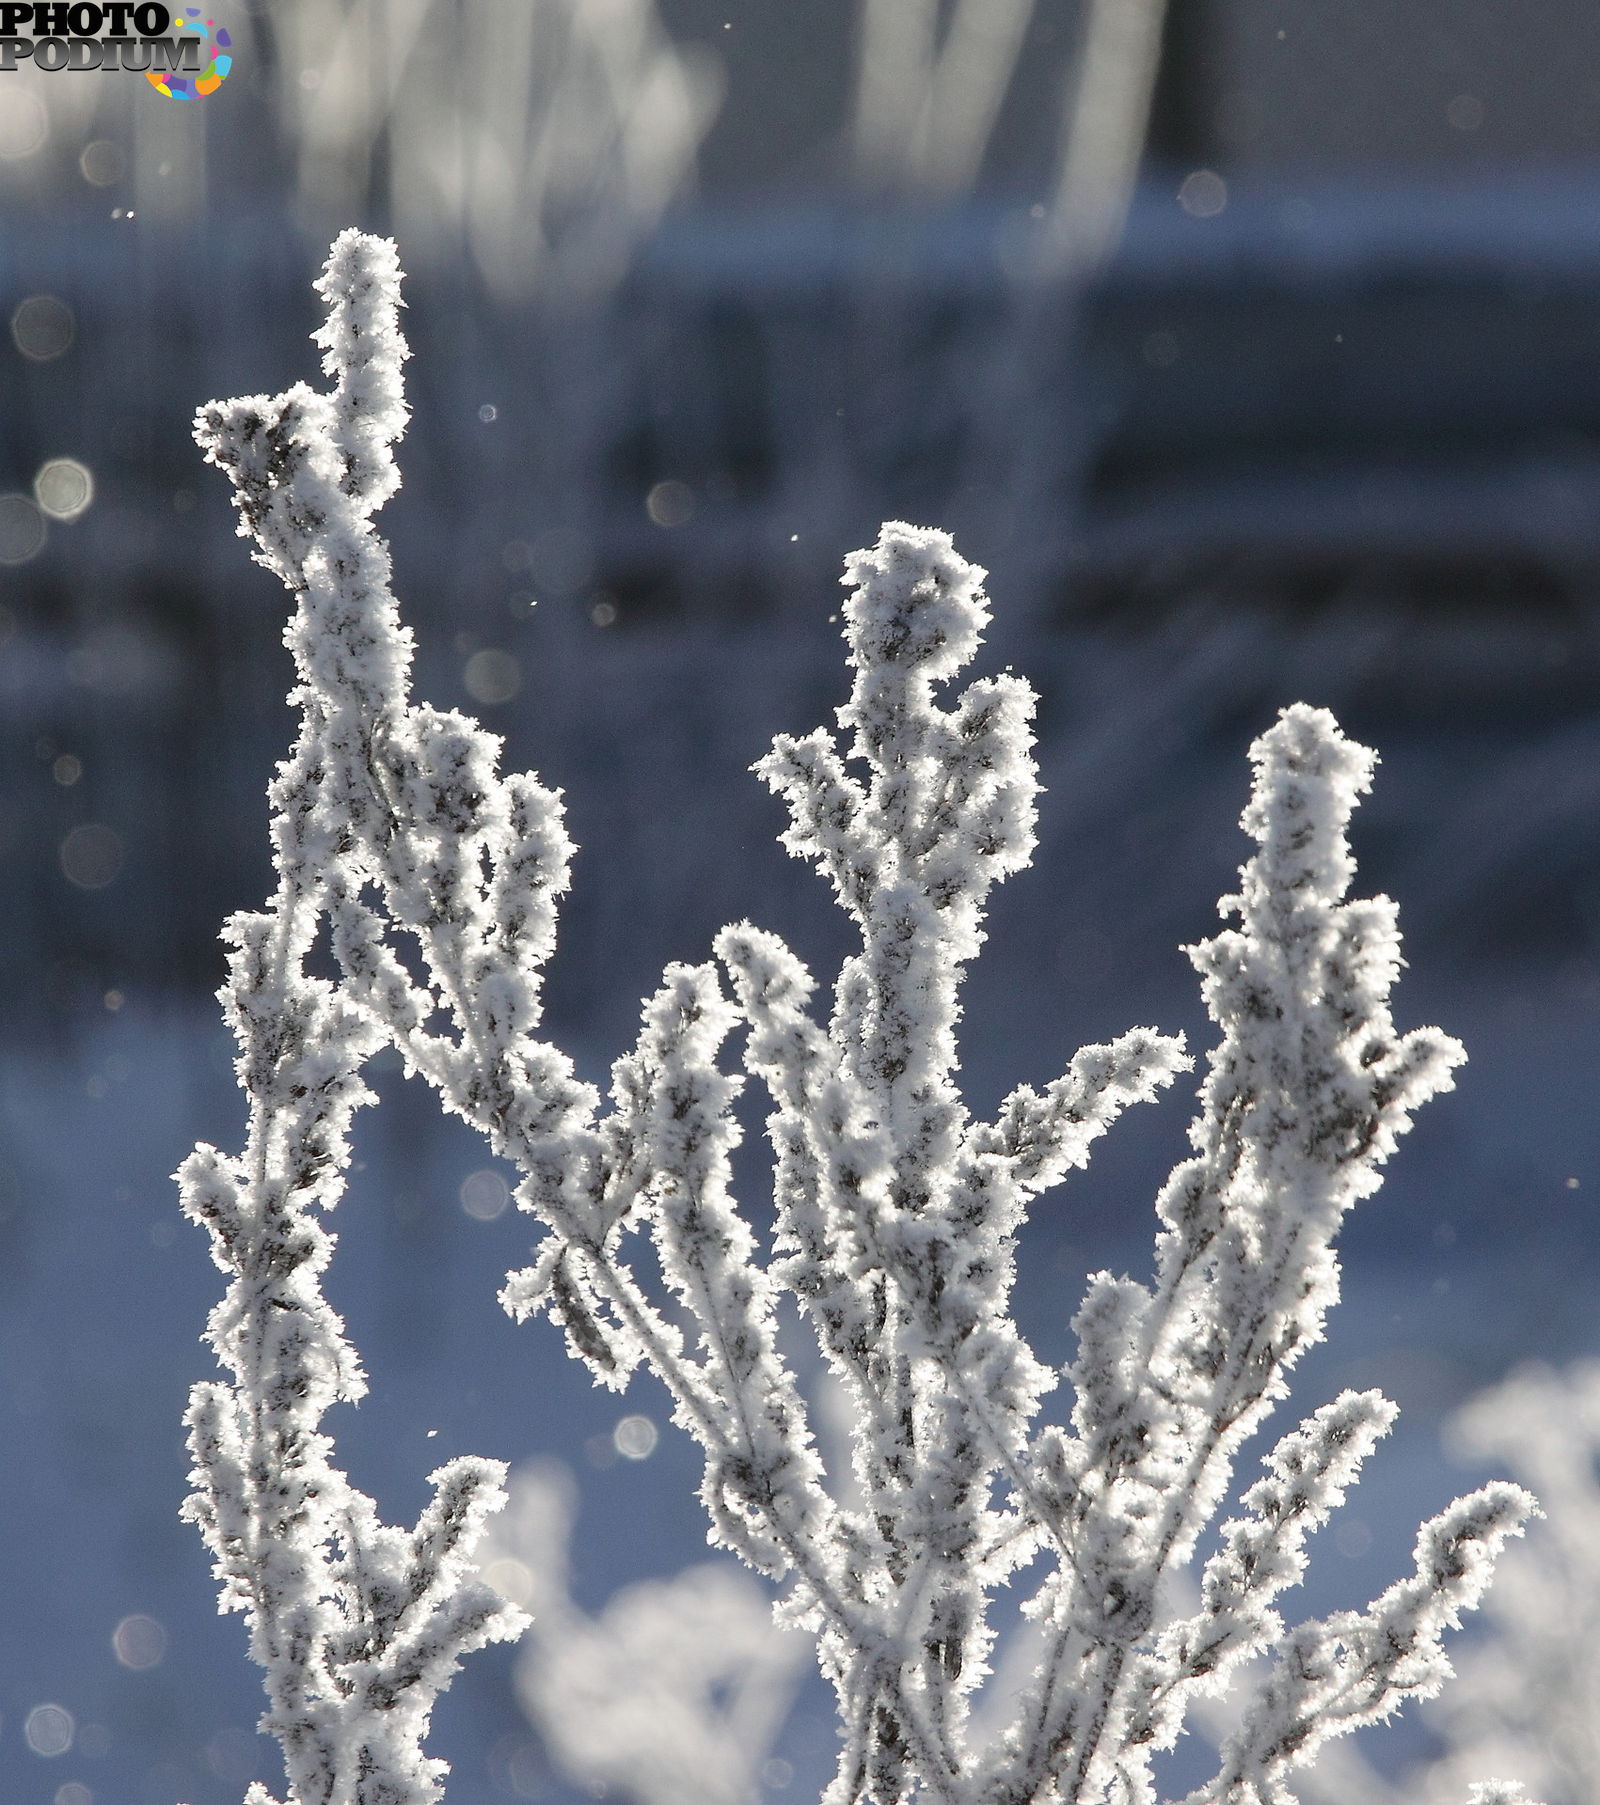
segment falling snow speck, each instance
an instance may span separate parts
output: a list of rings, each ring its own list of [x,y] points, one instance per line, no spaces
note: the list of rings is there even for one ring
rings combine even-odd
[[[167,1632],[159,1620],[139,1612],[125,1617],[118,1624],[112,1636],[113,1649],[119,1664],[133,1671],[145,1671],[160,1665],[167,1650]]]
[[[46,515],[62,521],[76,520],[89,506],[94,494],[93,477],[88,467],[78,460],[68,457],[57,457],[44,462],[35,476],[33,487],[35,502]]]
[[[648,1416],[634,1414],[623,1417],[617,1424],[612,1437],[616,1452],[625,1458],[634,1461],[643,1461],[653,1453],[658,1441],[658,1432],[655,1424]]]
[[[653,485],[646,498],[646,512],[655,525],[668,529],[683,525],[693,516],[696,510],[695,496],[688,485],[674,478]]]
[[[71,1749],[76,1725],[72,1714],[56,1703],[42,1703],[29,1710],[24,1722],[24,1738],[30,1750],[39,1757],[52,1758],[65,1754]]]
[[[471,1217],[480,1221],[493,1221],[506,1210],[510,1199],[509,1187],[500,1173],[487,1169],[474,1172],[465,1179],[460,1187],[459,1196],[462,1209]]]

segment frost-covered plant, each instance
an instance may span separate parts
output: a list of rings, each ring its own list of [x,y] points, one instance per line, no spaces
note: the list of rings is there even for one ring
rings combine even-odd
[[[619,1795],[640,1805],[749,1805],[809,1653],[801,1636],[776,1628],[761,1584],[727,1559],[691,1566],[667,1580],[647,1580],[622,1588],[592,1617],[571,1599],[566,1556],[576,1495],[571,1475],[557,1462],[541,1460],[516,1471],[508,1481],[509,1503],[488,1527],[483,1549],[483,1576],[533,1616],[516,1667],[516,1693],[556,1765],[595,1796]]]
[[[203,409],[196,429],[211,458],[230,472],[260,557],[296,592],[297,610],[287,635],[299,675],[300,737],[270,789],[277,890],[266,910],[229,921],[229,978],[220,993],[240,1050],[235,1070],[250,1102],[246,1149],[235,1157],[201,1144],[179,1171],[184,1209],[211,1232],[213,1257],[231,1281],[207,1335],[233,1382],[196,1385],[187,1416],[196,1490],[186,1506],[214,1553],[224,1609],[244,1610],[271,1704],[264,1724],[282,1743],[293,1805],[426,1805],[440,1796],[444,1764],[420,1752],[433,1703],[466,1650],[518,1634],[527,1619],[479,1580],[470,1558],[484,1516],[504,1499],[502,1464],[454,1459],[431,1476],[436,1494],[412,1531],[389,1528],[333,1461],[332,1441],[317,1427],[330,1404],[364,1394],[361,1364],[319,1287],[334,1241],[318,1220],[342,1192],[352,1115],[372,1098],[359,1073],[386,1036],[349,990],[308,974],[306,959],[322,926],[360,945],[362,884],[382,880],[393,908],[425,916],[444,910],[475,849],[454,839],[468,726],[405,704],[410,642],[387,597],[387,554],[367,518],[398,484],[390,447],[405,425],[393,313],[398,274],[392,245],[349,232],[336,243],[319,287],[330,308],[319,338],[335,388],[325,396],[304,387]],[[522,870],[531,859],[564,857],[561,839],[534,847],[506,837],[505,888],[516,893],[483,953],[540,933],[523,900]]]
[[[1395,1783],[1379,1775],[1352,1750],[1312,1770],[1310,1792],[1319,1805],[1448,1805],[1474,1775],[1496,1769],[1519,1772],[1551,1805],[1587,1805],[1600,1796],[1600,1362],[1587,1359],[1561,1372],[1531,1364],[1467,1403],[1450,1421],[1447,1435],[1469,1459],[1503,1464],[1535,1490],[1544,1514],[1522,1545],[1506,1553],[1479,1633],[1460,1657],[1458,1678],[1426,1712],[1426,1724],[1445,1742],[1444,1754]]]
[[[1582,1805],[1600,1795],[1600,1363],[1589,1359],[1560,1373],[1534,1364],[1462,1407],[1449,1425],[1464,1454],[1503,1465],[1534,1489],[1545,1517],[1509,1559],[1491,1600],[1487,1635],[1464,1657],[1459,1681],[1429,1714],[1451,1744],[1448,1774],[1509,1766],[1554,1805]]]
[[[614,1384],[648,1357],[705,1447],[713,1535],[789,1586],[788,1613],[815,1629],[846,1729],[834,1799],[1150,1800],[1150,1756],[1175,1741],[1189,1697],[1221,1686],[1246,1655],[1273,1654],[1219,1773],[1193,1800],[1280,1800],[1286,1771],[1325,1739],[1381,1716],[1444,1678],[1440,1633],[1481,1591],[1493,1552],[1530,1506],[1514,1486],[1489,1486],[1422,1529],[1415,1572],[1369,1608],[1285,1630],[1272,1601],[1304,1571],[1303,1541],[1337,1503],[1394,1412],[1377,1394],[1345,1394],[1281,1440],[1203,1571],[1199,1612],[1175,1616],[1162,1592],[1224,1500],[1236,1450],[1285,1390],[1285,1370],[1317,1338],[1337,1287],[1331,1238],[1422,1100],[1447,1084],[1460,1049],[1432,1029],[1397,1035],[1386,1005],[1399,954],[1391,903],[1342,901],[1352,870],[1344,828],[1374,762],[1321,711],[1295,707],[1255,746],[1256,794],[1244,821],[1259,846],[1229,907],[1243,924],[1194,949],[1220,1035],[1187,1160],[1165,1187],[1155,1288],[1098,1274],[1078,1316],[1072,1428],[1031,1423],[1054,1378],[1023,1343],[1008,1312],[1015,1235],[1027,1197],[1062,1178],[1125,1103],[1147,1095],[1182,1064],[1176,1044],[1144,1030],[1081,1054],[1045,1092],[1019,1088],[989,1124],[970,1122],[954,1087],[957,978],[976,948],[987,886],[1027,861],[1033,817],[1025,686],[1010,676],[972,684],[947,711],[933,692],[973,655],[984,616],[978,576],[939,534],[893,525],[850,565],[846,616],[856,683],[840,718],[869,777],[856,779],[828,733],[779,741],[761,769],[791,806],[790,849],[819,862],[862,934],[824,1028],[807,1013],[811,979],[778,941],[745,926],[719,937],[738,1012],[722,1002],[712,970],[680,974],[648,1008],[640,1051],[618,1064],[612,1110],[531,1171],[520,1195],[554,1229],[539,1263],[507,1286],[512,1310],[548,1307],[601,1380]],[[764,1268],[727,1197],[728,1087],[712,1056],[739,1016],[751,1026],[746,1058],[774,1100],[778,1256]],[[846,1508],[827,1489],[772,1328],[778,1289],[791,1290],[857,1405],[856,1467],[865,1507]],[[966,1705],[990,1658],[987,1593],[1041,1554],[1048,1566],[1028,1605],[1047,1632],[1039,1670],[1010,1729],[994,1747],[966,1746]],[[701,1358],[689,1354],[623,1259],[624,1234],[647,1229],[678,1301],[698,1321]]]
[[[720,104],[720,73],[712,58],[675,45],[651,0],[421,0],[281,0],[254,21],[259,53],[289,68],[316,67],[318,84],[287,83],[278,98],[287,146],[298,165],[295,200],[302,219],[336,220],[370,199],[394,219],[409,242],[438,254],[467,254],[499,298],[518,299],[537,289],[593,295],[623,274],[633,248],[692,181],[697,152]]]
[[[1036,0],[959,0],[945,8],[930,0],[860,0],[857,73],[852,132],[857,173],[868,185],[948,198],[968,192],[976,183],[1018,62],[1025,53]],[[1165,0],[1086,0],[1076,25],[1077,42],[1053,124],[1058,138],[1051,205],[1043,215],[1041,272],[1086,272],[1115,246],[1140,165],[1159,56]]]
[[[399,1695],[370,1693],[364,1661],[385,1672],[393,1591],[368,1610],[362,1518],[336,1480],[285,1515],[275,1492],[278,1421],[352,1383],[343,1346],[317,1363],[262,1305],[265,1279],[287,1262],[303,1292],[326,1252],[299,1210],[249,1243],[233,1223],[329,1197],[360,1058],[384,1039],[519,1171],[518,1199],[548,1230],[533,1267],[510,1277],[502,1300],[518,1317],[548,1310],[600,1382],[618,1388],[647,1363],[702,1446],[711,1537],[785,1588],[784,1618],[811,1630],[839,1702],[844,1746],[829,1801],[1140,1805],[1156,1797],[1150,1758],[1173,1744],[1195,1695],[1222,1688],[1249,1655],[1269,1657],[1219,1771],[1189,1805],[1280,1805],[1288,1771],[1325,1741],[1436,1688],[1447,1671],[1440,1632],[1478,1598],[1497,1548],[1532,1506],[1516,1486],[1488,1485],[1421,1529],[1415,1571],[1369,1607],[1285,1628],[1274,1602],[1304,1571],[1306,1537],[1340,1500],[1394,1410],[1375,1393],[1341,1395],[1280,1440],[1201,1570],[1199,1608],[1178,1608],[1170,1582],[1224,1506],[1241,1443],[1267,1416],[1337,1293],[1333,1237],[1424,1099],[1447,1086],[1461,1049],[1435,1030],[1395,1031],[1387,1000],[1400,961],[1393,904],[1349,900],[1348,819],[1374,763],[1323,711],[1296,705],[1258,742],[1237,926],[1192,949],[1218,1035],[1186,1159],[1163,1189],[1154,1286],[1098,1273],[1079,1312],[1069,1422],[1035,1421],[1058,1377],[1027,1346],[1009,1313],[1016,1240],[1029,1199],[1061,1181],[1128,1103],[1148,1098],[1187,1064],[1178,1043],[1146,1029],[1083,1051],[1043,1090],[1019,1086],[989,1122],[972,1120],[956,1085],[958,992],[992,884],[1029,863],[1036,786],[1027,685],[1007,674],[940,695],[975,654],[988,616],[980,578],[940,533],[896,523],[848,563],[849,739],[780,737],[759,769],[790,806],[789,849],[820,864],[861,935],[822,1021],[811,1012],[812,978],[777,938],[744,924],[721,933],[716,965],[670,965],[612,1082],[610,1107],[537,1032],[539,979],[569,852],[555,798],[530,778],[497,774],[498,741],[467,720],[407,702],[408,653],[370,513],[395,484],[388,448],[402,421],[393,247],[346,233],[325,274],[328,397],[304,389],[203,410],[201,442],[232,478],[256,554],[295,589],[305,735],[275,788],[282,894],[274,913],[239,924],[233,995],[262,1150],[245,1166],[202,1155],[188,1192],[239,1279],[215,1334],[239,1384],[207,1392],[194,1413],[202,1514],[234,1592],[262,1621],[280,1607],[257,1524],[276,1510],[300,1565],[337,1588],[303,1607],[323,1638],[256,1636],[276,1684],[377,1728]],[[992,1593],[1037,1564],[1027,1603],[1043,1649],[1008,1730],[969,1738],[969,1707],[990,1666]],[[737,1079],[717,1063],[732,1032],[771,1100],[776,1234],[767,1256],[731,1196]],[[853,1472],[827,1473],[775,1317],[785,1292],[789,1293],[854,1406]],[[321,990],[297,974],[318,915],[326,920],[341,982]],[[473,1607],[445,1620],[459,1647],[508,1626]],[[395,1790],[306,1792],[304,1800],[425,1796],[397,1756]]]

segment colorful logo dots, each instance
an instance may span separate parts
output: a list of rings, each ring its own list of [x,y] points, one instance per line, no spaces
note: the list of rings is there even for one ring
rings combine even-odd
[[[199,7],[188,7],[181,16],[174,13],[171,30],[180,43],[197,36],[201,41],[198,71],[148,71],[147,80],[167,98],[186,100],[204,97],[214,93],[228,76],[232,66],[230,32],[210,18],[202,21]]]

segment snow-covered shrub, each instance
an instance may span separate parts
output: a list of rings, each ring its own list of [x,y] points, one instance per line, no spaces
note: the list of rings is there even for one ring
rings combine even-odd
[[[1551,1805],[1587,1805],[1600,1796],[1600,1362],[1589,1360],[1561,1372],[1532,1364],[1465,1404],[1449,1422],[1448,1435],[1463,1456],[1506,1466],[1539,1496],[1543,1518],[1503,1560],[1480,1632],[1460,1656],[1456,1681],[1426,1709],[1426,1722],[1446,1745],[1439,1758],[1391,1783],[1350,1748],[1316,1765],[1306,1792],[1316,1805],[1449,1805],[1477,1775],[1496,1770],[1518,1772]]]
[[[973,1121],[957,1088],[958,991],[992,884],[1029,863],[1036,787],[1027,685],[1007,674],[940,695],[975,654],[988,616],[980,578],[940,533],[895,523],[848,564],[846,738],[781,736],[759,769],[790,807],[789,849],[819,864],[861,936],[818,1020],[811,975],[776,937],[744,924],[718,936],[718,964],[670,965],[603,1102],[538,1030],[540,981],[570,854],[556,797],[530,777],[498,774],[499,741],[466,718],[409,702],[409,651],[370,514],[397,484],[390,446],[403,424],[394,247],[347,232],[323,277],[328,394],[294,389],[202,409],[199,438],[236,486],[243,530],[293,591],[302,738],[273,786],[279,891],[269,912],[236,920],[229,1000],[253,1122],[242,1159],[202,1148],[185,1169],[185,1198],[235,1279],[211,1332],[235,1384],[201,1387],[190,1415],[201,1521],[233,1603],[249,1611],[299,1805],[433,1799],[439,1770],[419,1753],[429,1703],[460,1651],[515,1627],[462,1575],[461,1560],[499,1478],[485,1463],[453,1463],[416,1533],[387,1530],[333,1467],[316,1418],[360,1376],[315,1283],[330,1243],[310,1212],[336,1200],[362,1060],[386,1041],[519,1171],[518,1199],[548,1230],[533,1267],[510,1276],[502,1301],[518,1317],[548,1311],[600,1382],[620,1389],[641,1363],[656,1371],[703,1452],[711,1536],[784,1589],[783,1620],[811,1631],[839,1703],[844,1745],[829,1800],[1142,1805],[1196,1695],[1222,1689],[1249,1655],[1267,1656],[1218,1772],[1190,1805],[1278,1805],[1288,1772],[1325,1741],[1436,1689],[1447,1671],[1440,1636],[1480,1594],[1497,1549],[1532,1507],[1517,1486],[1491,1484],[1422,1527],[1414,1571],[1363,1611],[1285,1627],[1274,1602],[1304,1571],[1306,1538],[1338,1503],[1394,1411],[1377,1393],[1344,1393],[1280,1439],[1201,1569],[1198,1609],[1175,1606],[1171,1582],[1225,1506],[1240,1445],[1266,1418],[1338,1293],[1333,1238],[1422,1101],[1447,1086],[1461,1049],[1435,1030],[1395,1031],[1387,998],[1401,961],[1392,903],[1344,900],[1353,870],[1345,829],[1374,762],[1325,712],[1298,704],[1258,741],[1236,926],[1192,949],[1217,1034],[1186,1159],[1160,1194],[1155,1284],[1096,1274],[1077,1317],[1069,1420],[1036,1421],[1059,1378],[1026,1345],[1008,1309],[1026,1204],[1076,1168],[1126,1105],[1149,1098],[1189,1064],[1178,1042],[1143,1028],[1081,1052],[1045,1087],[1018,1086],[991,1121]],[[766,1255],[731,1196],[737,1078],[717,1063],[732,1033],[771,1102],[776,1238]],[[1024,1586],[1042,1652],[1007,1730],[969,1737],[970,1708],[995,1654],[987,1607],[1001,1585]],[[854,1407],[852,1473],[828,1473],[776,1326],[787,1292]],[[340,980],[313,981],[302,962],[324,923]]]

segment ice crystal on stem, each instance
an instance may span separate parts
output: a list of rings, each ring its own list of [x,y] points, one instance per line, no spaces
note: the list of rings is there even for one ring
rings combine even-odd
[[[1225,1506],[1240,1445],[1266,1418],[1337,1294],[1333,1236],[1425,1099],[1448,1086],[1461,1049],[1437,1030],[1396,1031],[1387,998],[1400,964],[1393,904],[1349,899],[1348,820],[1375,762],[1324,711],[1296,705],[1259,741],[1236,925],[1192,950],[1217,1033],[1187,1159],[1162,1191],[1155,1284],[1096,1274],[1079,1313],[1069,1421],[1037,1421],[1058,1375],[1031,1351],[1010,1315],[1016,1243],[1030,1199],[1063,1180],[1128,1104],[1150,1098],[1189,1064],[1178,1042],[1144,1028],[1078,1053],[1042,1091],[1022,1084],[987,1122],[972,1119],[958,1087],[959,990],[992,885],[1030,862],[1037,788],[1026,683],[1005,674],[944,694],[976,652],[988,617],[981,577],[942,533],[892,522],[846,569],[851,693],[834,734],[779,738],[758,769],[790,808],[789,850],[819,865],[860,935],[821,1017],[811,976],[780,940],[745,923],[722,931],[715,964],[669,966],[603,1101],[538,1034],[539,982],[570,851],[556,798],[530,778],[497,774],[498,742],[468,720],[406,701],[408,652],[369,515],[396,482],[389,446],[402,424],[392,246],[346,233],[325,275],[328,397],[304,389],[204,410],[200,437],[234,481],[257,555],[294,588],[303,737],[273,790],[281,893],[269,914],[237,921],[230,998],[253,1120],[244,1160],[201,1151],[187,1170],[187,1195],[236,1280],[212,1333],[236,1386],[203,1388],[192,1413],[203,1522],[233,1600],[250,1609],[301,1804],[433,1798],[415,1738],[457,1650],[507,1630],[455,1564],[498,1477],[480,1462],[445,1469],[439,1502],[410,1539],[383,1529],[329,1465],[314,1422],[360,1375],[314,1285],[329,1243],[307,1209],[335,1196],[363,1058],[385,1040],[519,1171],[518,1199],[548,1230],[532,1267],[510,1276],[502,1300],[519,1317],[546,1310],[600,1382],[618,1389],[648,1364],[702,1450],[711,1537],[785,1588],[784,1617],[813,1630],[844,1728],[830,1805],[1150,1805],[1152,1756],[1174,1743],[1193,1698],[1227,1685],[1247,1656],[1268,1657],[1217,1775],[1188,1805],[1282,1805],[1288,1772],[1324,1742],[1437,1687],[1447,1670],[1439,1635],[1477,1600],[1497,1548],[1532,1506],[1515,1486],[1489,1485],[1422,1528],[1414,1573],[1363,1611],[1285,1627],[1274,1602],[1303,1574],[1306,1538],[1339,1502],[1393,1411],[1377,1394],[1343,1394],[1281,1439],[1202,1570],[1198,1609],[1178,1613],[1170,1581]],[[1007,1732],[985,1744],[969,1710],[993,1655],[992,1594],[1028,1572],[1040,1658]],[[770,1100],[776,1235],[766,1255],[732,1195],[738,1078],[718,1063],[731,1035]],[[827,1473],[776,1324],[789,1292],[854,1408],[852,1473]],[[326,919],[341,981],[314,982],[301,964],[319,919]]]

